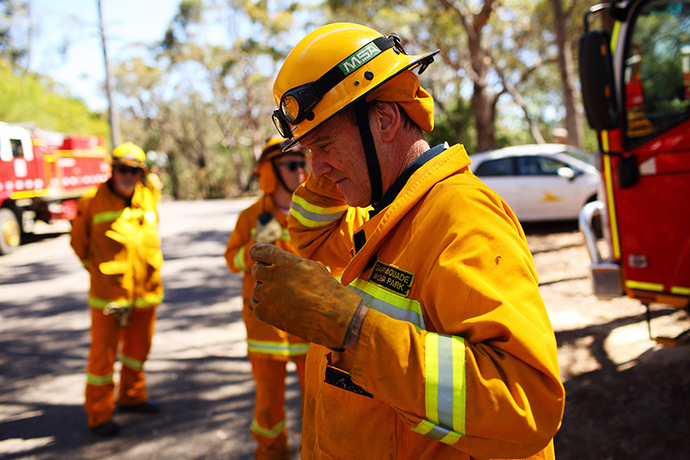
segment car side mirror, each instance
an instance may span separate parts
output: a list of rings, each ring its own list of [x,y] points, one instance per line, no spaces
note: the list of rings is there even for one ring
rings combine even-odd
[[[572,169],[568,167],[559,167],[557,171],[558,176],[565,178],[569,180],[573,180],[576,176],[576,172]]]

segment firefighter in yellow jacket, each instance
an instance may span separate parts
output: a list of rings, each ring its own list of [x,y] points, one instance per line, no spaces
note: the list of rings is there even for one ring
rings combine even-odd
[[[367,27],[341,23],[324,26],[307,35],[289,54],[274,83],[274,122],[280,133],[310,150],[312,173],[294,195],[288,222],[293,245],[306,260],[271,246],[255,245],[250,252],[255,280],[252,301],[256,316],[282,329],[312,342],[307,363],[301,459],[554,459],[553,438],[560,425],[564,406],[564,390],[559,378],[555,336],[538,288],[538,279],[521,225],[506,203],[469,171],[470,160],[462,145],[430,147],[423,134],[433,129],[433,99],[421,86],[413,69],[424,72],[437,52],[408,56],[395,35],[385,36]],[[340,285],[330,276],[327,268],[344,270]]]
[[[114,363],[121,343],[120,360],[122,364],[117,401],[121,412],[157,413],[159,407],[150,401],[145,386],[145,376],[143,368],[151,347],[157,306],[163,301],[163,290],[160,271],[163,262],[158,231],[158,218],[154,196],[141,182],[144,173],[145,155],[142,149],[129,141],[116,147],[112,153],[112,175],[110,179],[79,200],[78,213],[72,223],[71,245],[90,275],[91,281],[88,299],[91,315],[91,345],[88,359],[85,407],[90,428],[99,435],[112,436],[119,433],[119,426],[113,419],[115,396],[113,377]]]
[[[275,135],[265,144],[255,170],[263,196],[251,206],[240,213],[236,225],[229,238],[225,255],[230,272],[244,272],[242,295],[244,304],[243,317],[247,332],[248,353],[256,386],[256,396],[254,414],[250,430],[258,445],[254,455],[256,460],[290,460],[287,438],[285,404],[285,381],[287,373],[287,359],[295,362],[300,385],[303,390],[305,361],[309,344],[304,340],[275,328],[256,318],[251,308],[250,299],[254,283],[250,272],[253,262],[249,257],[249,250],[255,242],[274,245],[288,252],[294,252],[287,229],[287,217],[293,192],[306,178],[305,152],[299,147],[285,154],[282,150],[288,142]]]

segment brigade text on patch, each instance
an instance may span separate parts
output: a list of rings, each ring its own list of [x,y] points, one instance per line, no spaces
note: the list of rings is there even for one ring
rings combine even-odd
[[[391,265],[384,264],[379,261],[377,261],[368,280],[388,290],[401,295],[407,297],[411,289],[412,283],[415,275],[414,274]]]

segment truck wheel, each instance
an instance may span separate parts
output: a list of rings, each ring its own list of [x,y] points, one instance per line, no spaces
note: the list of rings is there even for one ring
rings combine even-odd
[[[20,245],[21,239],[21,229],[15,213],[11,209],[5,208],[0,208],[0,255],[9,253],[15,250]]]

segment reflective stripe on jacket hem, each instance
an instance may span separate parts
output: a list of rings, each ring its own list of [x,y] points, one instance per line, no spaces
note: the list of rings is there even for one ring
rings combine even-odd
[[[422,420],[418,426],[412,428],[412,431],[418,433],[449,445],[454,443],[460,439],[463,435],[450,431],[446,428],[434,424],[426,420]]]
[[[88,298],[88,303],[91,308],[102,309],[111,304],[115,304],[123,307],[132,306],[136,308],[148,308],[156,306],[163,302],[164,294],[148,294],[143,297],[137,298],[132,300],[120,298],[121,299],[103,299],[90,296]]]
[[[292,343],[269,341],[264,341],[248,339],[247,341],[248,345],[248,351],[251,352],[273,355],[288,356],[292,356],[305,355],[307,352],[309,347],[309,343]]]

